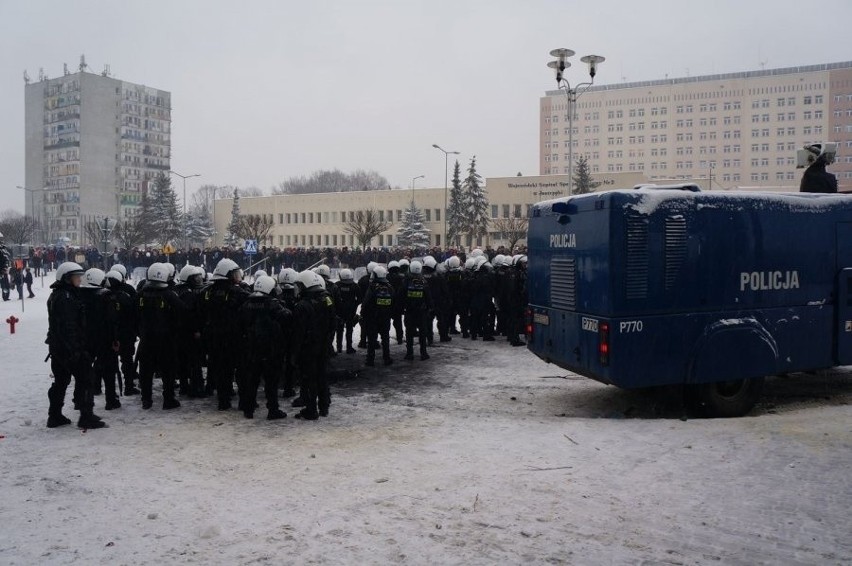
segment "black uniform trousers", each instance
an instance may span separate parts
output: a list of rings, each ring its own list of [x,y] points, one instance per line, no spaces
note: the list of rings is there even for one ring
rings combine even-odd
[[[73,362],[58,359],[55,357],[51,357],[51,370],[53,374],[54,380],[48,392],[49,402],[49,416],[57,416],[61,414],[67,389],[73,376],[74,386],[73,399],[76,407],[83,416],[92,414],[94,405],[93,384],[93,374],[91,366],[87,357],[83,356],[82,358]]]
[[[381,338],[381,347],[384,360],[390,360],[390,351],[389,336],[391,316],[385,316],[383,317],[375,317],[367,323],[368,343],[368,347],[367,360],[371,362],[375,360],[375,354],[378,347],[379,338]]]

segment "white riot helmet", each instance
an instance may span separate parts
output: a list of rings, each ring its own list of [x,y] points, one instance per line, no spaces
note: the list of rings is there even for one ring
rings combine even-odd
[[[83,275],[84,271],[82,267],[78,264],[74,262],[64,262],[57,268],[55,276],[57,281],[62,281],[66,276],[77,275]]]
[[[344,268],[346,269],[341,269],[339,272],[339,279],[342,281],[352,281],[354,278],[353,272],[349,269]]]
[[[171,280],[175,278],[176,272],[176,268],[173,263],[168,262],[170,263],[165,263],[163,264],[166,268],[168,272],[168,280]]]
[[[149,266],[147,273],[147,280],[152,282],[161,283],[167,283],[170,277],[170,271],[166,264],[157,262]]]
[[[410,263],[408,259],[404,258],[398,261],[398,263],[401,270],[409,269],[410,267]]]
[[[476,266],[476,258],[472,257],[470,257],[466,259],[464,267],[467,270],[473,270]]]
[[[298,282],[299,278],[299,273],[291,268],[286,268],[279,272],[278,279],[279,283],[283,285],[287,284],[294,285]]]
[[[448,257],[447,264],[448,268],[452,270],[458,269],[461,265],[461,261],[459,257],[457,256],[453,256],[449,258]]]
[[[188,264],[187,263],[180,271],[177,278],[178,282],[186,283],[190,277],[197,274],[195,266]]]
[[[217,264],[213,272],[213,280],[223,280],[228,279],[231,273],[240,269],[237,263],[228,258],[222,258]]]
[[[487,263],[487,259],[485,256],[481,255],[475,258],[475,270],[479,270],[483,265]]]
[[[373,278],[377,280],[386,280],[388,272],[386,268],[380,265],[376,265],[372,272]]]
[[[415,260],[411,262],[409,268],[409,272],[412,274],[421,274],[422,272],[423,266],[420,262]]]
[[[372,262],[372,261],[367,264],[366,269],[368,274],[371,274],[373,271],[378,265],[376,262]]]
[[[111,287],[115,284],[123,283],[125,277],[118,271],[113,269],[107,272],[105,276],[107,281],[107,285]]]
[[[434,257],[430,256],[426,256],[423,260],[423,266],[426,268],[435,269],[437,265],[437,262]]]
[[[393,260],[388,263],[387,267],[389,271],[392,269],[398,269],[402,266],[400,266],[400,262],[395,260]]]
[[[484,253],[480,248],[476,248],[470,252],[469,257],[476,258],[484,255]]]
[[[522,264],[526,264],[528,261],[528,259],[526,255],[519,255],[513,262],[514,265]]]
[[[262,270],[257,270],[254,275],[256,282],[260,277],[267,276],[268,276],[268,273],[264,270],[260,269]]]
[[[92,288],[98,288],[103,286],[105,278],[105,274],[103,270],[96,268],[91,268],[85,272],[84,277],[84,286]]]
[[[307,290],[318,288],[324,288],[324,279],[319,275],[309,270],[299,273],[298,282]]]
[[[500,266],[504,265],[503,263],[504,255],[500,254],[498,254],[493,258],[492,263],[495,266]]]
[[[319,275],[326,279],[330,277],[330,270],[329,266],[325,264],[321,264],[315,268],[315,272]]]
[[[125,266],[121,264],[115,264],[111,267],[111,271],[116,271],[120,273],[125,280],[127,277],[127,270]]]
[[[267,275],[263,275],[256,278],[253,289],[255,292],[259,292],[268,295],[273,292],[276,285],[276,281],[271,277]]]

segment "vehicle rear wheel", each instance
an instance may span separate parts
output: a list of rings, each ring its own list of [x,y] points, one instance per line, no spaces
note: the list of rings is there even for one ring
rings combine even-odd
[[[713,418],[719,417],[723,418],[744,416],[754,407],[761,394],[764,382],[764,377],[700,384],[691,386],[693,399],[697,409],[705,416]]]

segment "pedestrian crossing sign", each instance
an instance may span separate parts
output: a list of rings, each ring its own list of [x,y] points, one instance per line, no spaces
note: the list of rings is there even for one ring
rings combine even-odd
[[[244,247],[244,253],[248,255],[253,255],[257,253],[257,240],[245,240]]]

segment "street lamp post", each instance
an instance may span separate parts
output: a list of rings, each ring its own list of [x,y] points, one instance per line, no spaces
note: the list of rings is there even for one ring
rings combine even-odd
[[[558,88],[565,90],[568,102],[569,132],[569,155],[568,178],[568,195],[573,192],[573,170],[574,166],[573,153],[573,127],[574,105],[579,97],[593,85],[595,76],[597,72],[597,65],[605,61],[604,56],[594,55],[588,55],[581,58],[582,62],[588,64],[589,68],[590,82],[580,83],[572,88],[569,82],[563,77],[564,71],[572,64],[566,60],[576,53],[569,49],[559,48],[550,51],[550,55],[557,58],[546,65],[555,71]]]
[[[184,254],[188,253],[188,244],[187,223],[186,225],[187,217],[186,190],[186,178],[200,177],[200,174],[183,175],[171,170],[168,172],[182,178],[183,182],[183,234],[184,240],[183,244]]]
[[[449,248],[448,235],[448,162],[448,155],[451,154],[458,155],[461,153],[457,151],[446,151],[437,144],[433,144],[432,147],[437,149],[444,153],[445,157],[445,197],[444,220],[444,247]]]

